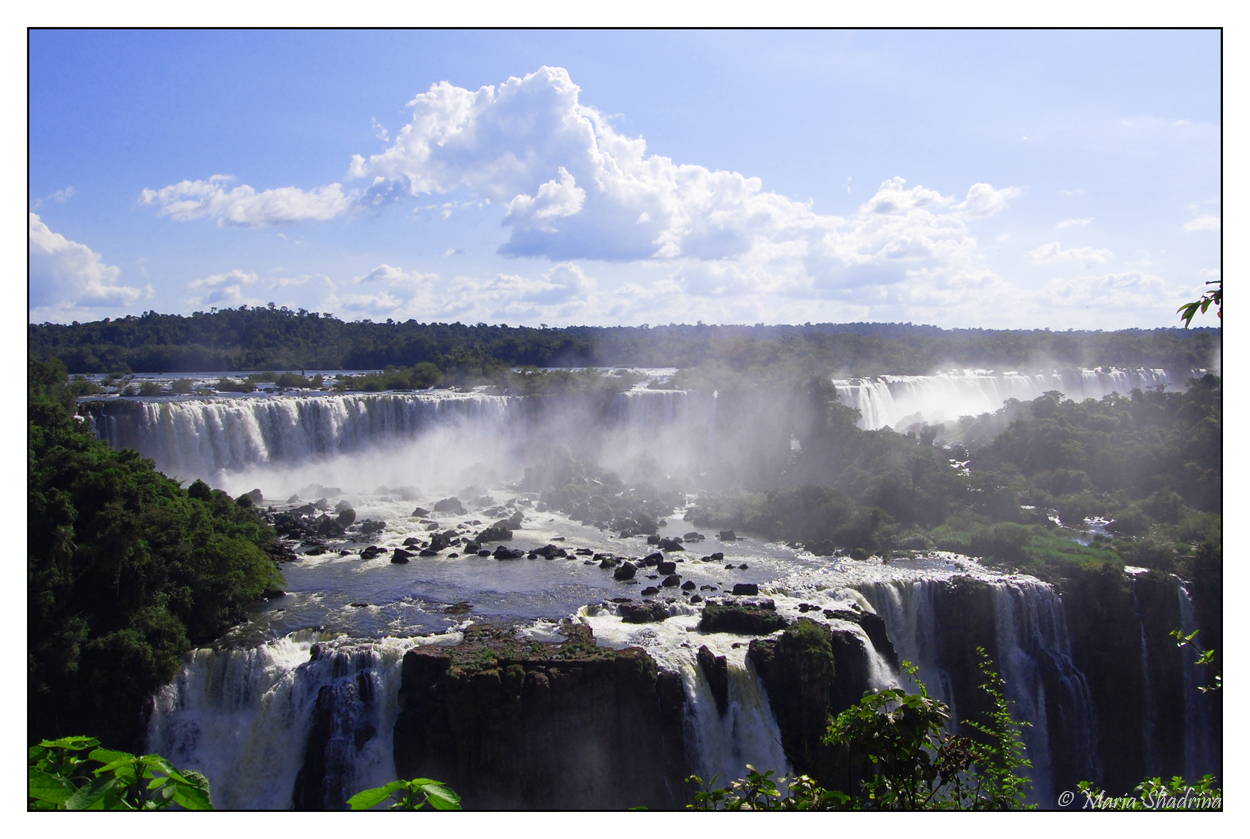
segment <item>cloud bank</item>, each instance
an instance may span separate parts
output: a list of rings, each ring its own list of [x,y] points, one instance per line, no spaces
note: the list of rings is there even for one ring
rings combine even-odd
[[[118,284],[120,269],[104,262],[100,254],[49,229],[39,215],[28,212],[28,235],[30,316],[30,322],[63,322],[79,318],[101,317],[126,309],[152,293],[151,287],[141,289]]]

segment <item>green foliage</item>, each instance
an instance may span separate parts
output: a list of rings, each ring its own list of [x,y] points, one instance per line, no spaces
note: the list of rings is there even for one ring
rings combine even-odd
[[[97,732],[105,743],[133,748],[141,740],[140,710],[145,699],[176,673],[182,655],[196,644],[210,642],[243,617],[265,588],[282,584],[277,567],[265,550],[273,545],[274,533],[254,510],[242,508],[226,495],[201,484],[185,491],[133,451],[115,451],[93,438],[86,424],[66,411],[64,378],[56,381],[54,365],[32,361],[28,399],[28,532],[27,601],[29,743],[83,729]]]
[[[55,740],[44,740],[28,749],[28,798],[30,810],[157,810],[175,806],[189,810],[213,810],[208,779],[198,772],[178,769],[157,754],[138,756],[129,753],[100,748],[98,739],[82,736],[72,736]]]
[[[443,783],[425,778],[419,778],[409,781],[394,781],[382,787],[363,791],[351,797],[347,802],[353,810],[369,810],[389,800],[394,799],[388,810],[420,810],[427,802],[435,810],[461,810],[460,797]]]
[[[1199,629],[1185,635],[1181,629],[1176,629],[1169,632],[1170,636],[1176,639],[1178,647],[1183,648],[1187,646],[1194,650],[1197,655],[1195,663],[1201,666],[1215,668],[1215,652],[1212,648],[1203,652],[1196,641]],[[1199,686],[1200,692],[1205,693],[1216,691],[1222,689],[1222,674],[1214,672],[1212,678],[1213,684]]]
[[[1217,308],[1217,315],[1222,321],[1222,277],[1207,281],[1205,285],[1215,287],[1204,292],[1199,300],[1187,303],[1181,306],[1177,311],[1187,330],[1190,326],[1193,318],[1200,312],[1205,313],[1212,304]]]
[[[1159,777],[1146,779],[1135,787],[1132,796],[1108,797],[1105,792],[1091,782],[1082,781],[1077,784],[1082,796],[1081,809],[1136,810],[1172,810],[1203,811],[1222,810],[1222,793],[1213,775],[1207,774],[1197,782],[1192,784],[1179,775],[1166,781]]]
[[[889,810],[949,809],[968,810],[1026,809],[1022,800],[1030,782],[1017,773],[1029,767],[1019,735],[1025,723],[1013,721],[1002,693],[1002,680],[993,670],[983,649],[978,648],[987,691],[993,707],[986,722],[964,721],[983,736],[980,741],[948,733],[950,710],[944,703],[929,696],[923,683],[915,678],[916,668],[904,662],[903,668],[914,680],[920,692],[911,695],[899,688],[872,692],[831,721],[824,742],[847,745],[854,765],[862,762],[864,770],[860,789],[851,806],[856,809]]]

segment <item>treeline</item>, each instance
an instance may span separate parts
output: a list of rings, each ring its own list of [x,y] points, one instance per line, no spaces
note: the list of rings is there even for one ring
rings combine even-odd
[[[240,308],[184,316],[150,313],[88,323],[29,325],[28,349],[34,359],[61,358],[71,373],[374,369],[432,364],[442,373],[499,366],[668,366],[688,368],[717,362],[738,369],[770,366],[780,359],[849,375],[930,373],[936,364],[1013,366],[1041,362],[1078,366],[1155,366],[1180,371],[1209,366],[1220,344],[1219,329],[1163,329],[1108,332],[1028,330],[943,329],[913,324],[693,325],[541,328],[408,322],[346,322],[327,315],[282,307]]]
[[[89,730],[109,747],[140,750],[144,735],[142,712],[148,698],[175,675],[184,652],[215,639],[245,616],[266,590],[283,582],[274,559],[275,534],[245,498],[237,501],[197,480],[187,490],[154,470],[152,463],[131,450],[115,451],[95,439],[84,421],[71,415],[73,396],[67,388],[65,367],[54,360],[30,363],[28,401],[28,675],[27,734],[31,744]]]

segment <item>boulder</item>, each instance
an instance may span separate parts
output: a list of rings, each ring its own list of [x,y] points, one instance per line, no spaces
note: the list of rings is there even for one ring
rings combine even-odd
[[[737,537],[733,530],[720,530],[717,538],[721,541],[736,541]]]
[[[361,552],[361,558],[367,560],[375,558],[385,552],[385,550],[375,545],[370,545]]]
[[[666,575],[676,573],[676,563],[671,561],[663,561],[658,563],[656,567],[658,572]]]
[[[339,510],[336,520],[339,526],[345,529],[354,523],[356,516],[355,511],[349,507],[340,511]]]
[[[424,548],[417,554],[421,557],[426,558],[436,556],[438,555],[438,551],[430,548]]]
[[[623,622],[632,624],[663,621],[669,617],[668,607],[664,604],[659,602],[649,602],[639,603],[630,601],[619,605],[618,610]]]
[[[664,578],[661,584],[664,587],[676,587],[680,585],[681,581],[681,577],[676,574],[670,574]]]
[[[705,632],[727,632],[758,635],[769,634],[789,625],[784,617],[778,614],[770,601],[727,603],[709,601],[705,607],[698,628]]]
[[[758,584],[752,583],[735,583],[731,593],[737,596],[754,596],[759,594]]]
[[[659,545],[663,551],[669,552],[684,551],[680,538],[664,538],[659,541]]]
[[[368,519],[360,523],[360,529],[363,534],[368,535],[382,531],[386,525],[384,521]]]
[[[599,562],[599,567],[604,570],[618,566],[619,560],[613,557],[605,557]]]
[[[259,488],[255,488],[244,495],[248,498],[254,506],[260,506],[264,500],[263,494]]]
[[[352,506],[348,500],[345,498],[342,499],[336,504],[334,509],[336,513],[341,513],[347,510],[351,510]]]
[[[479,532],[474,540],[479,543],[511,541],[513,535],[512,530],[508,528],[506,523],[497,523],[486,528]]]
[[[286,596],[283,590],[275,588],[265,588],[262,592],[262,598],[266,600],[272,600]]]
[[[683,591],[693,591],[697,589],[696,584],[692,581],[688,580],[680,585]]]
[[[661,591],[658,587],[653,586],[649,586],[644,588],[640,593],[644,596],[652,596],[657,594]]]
[[[390,560],[392,564],[406,564],[414,554],[401,548],[395,548],[393,552]]]
[[[637,569],[635,565],[631,562],[626,561],[616,568],[613,575],[615,580],[622,581],[634,579]]]
[[[658,551],[654,553],[650,554],[643,559],[643,564],[648,567],[654,567],[664,560],[664,555]]]
[[[413,517],[423,518],[429,515],[430,511],[428,509],[417,506],[410,515]]]
[[[519,549],[514,549],[508,548],[500,544],[492,554],[496,559],[503,560],[519,559],[525,556],[525,552]]]
[[[453,496],[439,501],[434,506],[435,512],[448,513],[455,515],[463,515],[467,513],[461,502],[458,498]]]
[[[682,537],[685,542],[699,542],[704,541],[706,537],[702,534],[696,531],[692,531],[687,533]]]

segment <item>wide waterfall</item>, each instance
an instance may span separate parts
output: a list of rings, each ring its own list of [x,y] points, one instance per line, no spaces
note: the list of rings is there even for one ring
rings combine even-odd
[[[860,590],[882,617],[899,657],[918,666],[918,675],[932,694],[950,705],[955,721],[972,718],[987,708],[984,696],[974,687],[982,682],[972,651],[979,645],[996,660],[1014,717],[1030,724],[1022,734],[1032,764],[1030,800],[1049,806],[1058,783],[1100,779],[1096,716],[1085,677],[1074,665],[1061,601],[1050,586],[1028,578],[993,580],[921,580],[878,582],[862,585]]]
[[[861,411],[861,428],[872,429],[922,422],[936,424],[998,410],[1009,399],[1032,400],[1049,391],[1059,391],[1071,400],[1100,399],[1113,393],[1127,395],[1134,390],[1176,385],[1171,374],[1163,369],[1133,369],[1102,368],[1031,373],[964,370],[926,376],[883,375],[870,378],[834,379],[839,401]]]

